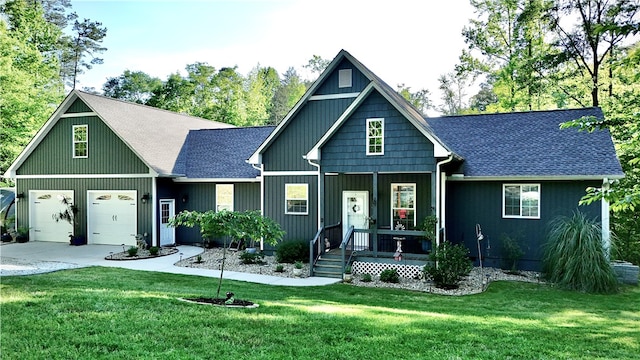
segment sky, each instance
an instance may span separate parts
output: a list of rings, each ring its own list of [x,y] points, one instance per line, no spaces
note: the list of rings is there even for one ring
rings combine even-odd
[[[413,91],[428,89],[434,102],[439,103],[438,77],[442,74],[452,71],[465,44],[461,34],[462,29],[474,15],[469,0],[201,0],[139,0],[127,1],[71,0],[72,10],[78,13],[80,21],[85,18],[101,22],[107,29],[107,35],[102,44],[108,50],[98,56],[104,59],[104,64],[95,66],[80,76],[79,88],[90,87],[100,90],[108,77],[117,77],[126,70],[141,71],[165,81],[170,74],[178,72],[185,76],[185,65],[203,61],[216,68],[237,66],[239,72],[245,75],[258,64],[263,67],[271,66],[281,74],[293,66],[304,79],[313,77],[303,67],[315,54],[330,60],[343,48],[390,85],[406,84]]]

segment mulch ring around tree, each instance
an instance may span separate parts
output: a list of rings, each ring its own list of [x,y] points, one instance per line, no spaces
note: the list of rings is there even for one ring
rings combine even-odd
[[[232,292],[226,292],[226,298],[206,298],[202,297],[194,298],[179,298],[179,300],[187,302],[201,304],[217,306],[223,307],[240,308],[257,308],[259,305],[247,300],[235,299],[235,294]]]
[[[128,251],[119,252],[110,254],[105,257],[106,260],[123,261],[121,260],[139,260],[159,257],[174,254],[178,252],[178,249],[173,247],[161,247],[155,255],[151,254],[148,249],[138,249],[136,255],[131,256]]]

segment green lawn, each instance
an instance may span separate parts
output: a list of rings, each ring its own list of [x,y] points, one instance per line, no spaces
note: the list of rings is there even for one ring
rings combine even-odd
[[[398,290],[362,288],[341,284],[323,287],[278,287],[230,281],[223,282],[223,291],[235,291],[236,297],[260,303],[258,309],[231,309],[180,302],[177,297],[213,296],[217,279],[96,267],[24,277],[2,277],[1,282],[1,308],[0,349],[2,359],[369,359],[630,359],[640,355],[640,287],[625,287],[618,295],[590,295],[556,290],[544,285],[500,282],[492,284],[486,293],[462,297],[449,297]]]

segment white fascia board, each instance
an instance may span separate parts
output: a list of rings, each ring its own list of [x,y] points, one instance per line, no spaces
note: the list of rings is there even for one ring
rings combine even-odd
[[[333,124],[330,128],[311,149],[304,157],[308,160],[315,161],[320,161],[320,149],[335,133],[342,125],[351,114],[355,111],[371,92],[375,87],[375,82],[371,82],[359,94],[356,98],[347,108]]]
[[[562,181],[566,180],[570,181],[585,180],[602,180],[606,178],[611,179],[620,179],[624,176],[614,175],[611,176],[607,175],[574,175],[542,176],[466,176],[459,174],[454,174],[447,177],[447,181],[502,181],[500,182],[509,181]]]
[[[337,66],[345,57],[346,52],[343,49],[333,60],[314,82],[301,98],[287,114],[285,117],[249,158],[247,162],[257,165],[262,163],[262,159],[261,154],[281,132],[283,128],[287,126],[289,121],[297,114],[304,104],[306,104],[313,95],[319,86],[323,83],[325,79]]]
[[[8,168],[3,176],[4,178],[15,179],[16,177],[16,171],[23,163],[33,151],[42,141],[48,133],[58,121],[64,113],[73,103],[78,97],[78,93],[74,90],[67,95],[67,96],[45,123],[38,131],[12,164]]]

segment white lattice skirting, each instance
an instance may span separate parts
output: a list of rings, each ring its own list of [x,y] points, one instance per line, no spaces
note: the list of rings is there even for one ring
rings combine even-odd
[[[367,273],[373,276],[377,276],[383,271],[387,269],[396,269],[400,277],[407,278],[421,278],[423,266],[415,265],[407,265],[399,263],[398,264],[386,263],[380,263],[364,262],[356,261],[352,263],[352,272],[355,274],[363,274]]]

